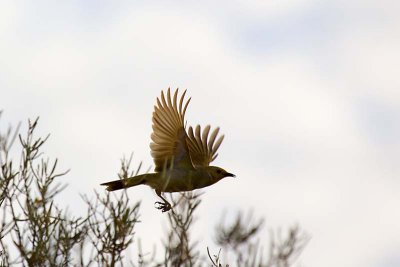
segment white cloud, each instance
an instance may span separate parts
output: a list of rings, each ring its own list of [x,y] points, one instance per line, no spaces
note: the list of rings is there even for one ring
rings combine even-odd
[[[226,180],[206,190],[202,211],[198,224],[203,223],[202,217],[216,217],[223,207],[255,208],[256,213],[266,216],[271,226],[286,225],[298,221],[313,237],[301,261],[308,266],[372,266],[388,250],[399,247],[400,218],[396,213],[399,168],[395,165],[398,154],[394,148],[388,154],[383,144],[370,142],[368,128],[361,126],[354,102],[367,94],[384,105],[394,106],[400,103],[396,65],[399,56],[397,40],[386,22],[390,30],[369,31],[347,17],[358,11],[343,12],[346,29],[338,26],[333,39],[314,53],[297,48],[289,51],[276,49],[272,53],[261,53],[257,60],[235,43],[230,28],[238,26],[234,10],[249,4],[242,16],[253,14],[274,14],[282,19],[314,5],[312,1],[287,1],[271,6],[259,1],[248,4],[242,1],[234,6],[227,15],[190,5],[180,6],[157,5],[127,6],[112,13],[112,18],[92,32],[88,24],[97,24],[80,19],[80,23],[64,23],[75,19],[62,17],[58,26],[43,28],[29,27],[30,12],[24,18],[14,9],[12,27],[29,32],[29,39],[9,33],[14,31],[7,28],[6,42],[0,42],[1,54],[0,69],[3,76],[0,80],[4,112],[20,119],[37,114],[41,115],[41,126],[53,133],[48,148],[50,154],[58,156],[62,164],[73,170],[67,179],[70,187],[64,195],[74,210],[78,208],[77,192],[90,192],[106,179],[115,177],[120,156],[134,151],[136,160],[143,159],[146,167],[151,163],[148,145],[150,139],[152,106],[160,91],[168,86],[186,88],[193,98],[187,114],[188,123],[219,126],[226,137],[217,162],[239,176],[236,180]],[[152,206],[157,197],[146,188],[130,189],[131,198],[142,200],[142,222],[137,231],[142,238],[151,232],[152,239],[142,240],[148,248],[163,235],[160,220],[163,216]],[[45,10],[41,19],[45,24],[51,10]],[[80,8],[68,7],[67,17]]]

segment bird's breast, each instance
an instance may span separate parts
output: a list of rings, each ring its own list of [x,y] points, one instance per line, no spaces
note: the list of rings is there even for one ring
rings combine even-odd
[[[159,178],[153,185],[149,184],[150,186],[163,192],[176,192],[189,191],[205,187],[214,184],[208,174],[200,170],[189,170],[191,171],[183,170],[170,170],[159,174],[160,174]]]

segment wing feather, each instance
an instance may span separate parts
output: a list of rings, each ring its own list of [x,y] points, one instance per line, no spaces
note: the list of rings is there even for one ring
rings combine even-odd
[[[223,135],[221,136],[220,136],[215,144],[214,146],[213,144],[212,150],[212,154],[213,156],[211,161],[213,161],[217,158],[218,154],[219,153],[216,153],[220,146],[224,138],[224,135]]]
[[[204,153],[204,149],[203,148],[201,139],[200,135],[201,133],[201,129],[200,125],[197,125],[196,128],[196,141],[198,144],[198,148],[199,146],[200,152],[203,154]]]
[[[210,130],[210,126],[208,124],[203,131],[202,136],[202,147],[206,149],[203,150],[208,150],[207,139],[208,139],[208,135]]]
[[[202,149],[198,142],[197,143],[196,138],[194,134],[193,129],[192,127],[189,127],[188,135],[189,139],[188,146],[192,148],[190,149],[191,153],[191,156],[197,153],[201,154],[202,153]]]
[[[213,146],[217,135],[218,135],[219,129],[220,128],[216,128],[212,133],[210,137],[210,139],[208,145],[208,149],[211,150]]]
[[[182,111],[186,90],[182,95],[179,102],[179,108],[177,104],[178,88],[175,92],[172,100],[170,89],[168,89],[166,96],[162,90],[161,97],[157,99],[152,118],[153,124],[152,126],[153,132],[151,136],[152,141],[150,145],[151,150],[151,154],[154,160],[155,166],[155,171],[161,171],[165,168],[193,168],[189,153],[189,149],[187,143],[187,135],[184,126],[184,116],[188,105],[191,99],[189,98],[186,102]]]
[[[194,131],[192,127],[189,127],[188,134],[188,140],[187,142],[190,153],[191,158],[193,165],[198,166],[208,166],[218,156],[217,151],[222,142],[224,138],[224,135],[222,135],[217,139],[219,131],[218,127],[212,131],[210,136],[210,130],[211,128],[208,124],[201,132],[201,126],[197,125]]]

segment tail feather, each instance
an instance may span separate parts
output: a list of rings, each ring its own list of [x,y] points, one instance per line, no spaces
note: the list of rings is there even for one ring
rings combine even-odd
[[[113,181],[100,184],[103,186],[107,186],[106,189],[108,191],[113,191],[122,189],[126,186],[123,185],[125,185],[124,180],[117,180]]]
[[[103,183],[100,185],[105,186],[106,186],[106,190],[109,191],[113,191],[122,189],[126,188],[143,184],[146,184],[147,174],[143,174],[145,175],[140,175],[124,179],[111,181],[109,182]]]

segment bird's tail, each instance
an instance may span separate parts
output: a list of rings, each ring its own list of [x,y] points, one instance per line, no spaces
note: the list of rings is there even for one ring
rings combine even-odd
[[[116,181],[112,181],[100,184],[103,186],[107,186],[106,189],[108,191],[112,191],[119,190],[124,188],[124,180],[114,180]]]
[[[143,184],[146,184],[146,180],[145,179],[146,175],[140,175],[124,179],[116,180],[100,184],[103,186],[107,186],[106,189],[108,191],[113,191],[122,189],[126,188]]]

